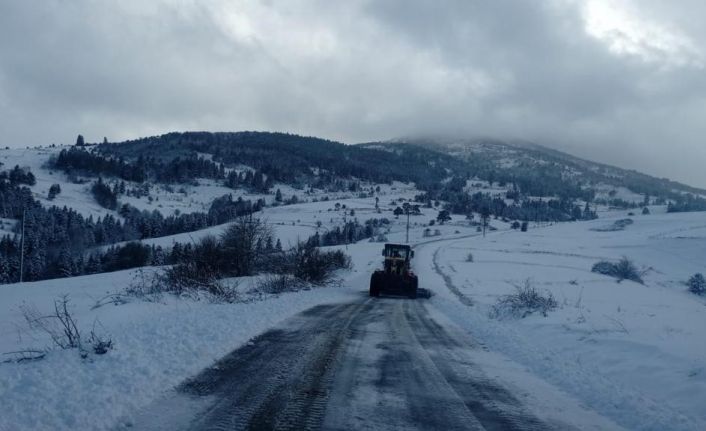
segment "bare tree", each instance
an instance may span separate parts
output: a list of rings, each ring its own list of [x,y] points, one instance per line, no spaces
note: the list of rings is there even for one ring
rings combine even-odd
[[[223,266],[232,274],[238,276],[243,276],[252,275],[255,271],[258,264],[261,264],[265,253],[264,245],[271,241],[273,236],[271,227],[259,219],[254,219],[248,216],[242,216],[229,226],[221,236],[221,243],[223,251]]]
[[[480,214],[481,218],[482,229],[483,235],[485,238],[487,228],[488,228],[491,213],[489,208],[484,206],[481,210]]]

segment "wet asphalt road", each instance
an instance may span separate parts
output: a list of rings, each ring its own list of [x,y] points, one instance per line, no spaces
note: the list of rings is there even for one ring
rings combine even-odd
[[[532,416],[510,392],[487,377],[473,362],[471,353],[478,348],[468,336],[441,327],[428,313],[424,300],[366,297],[352,303],[317,306],[288,320],[283,324],[261,335],[178,388],[175,394],[147,408],[129,429],[200,430],[300,430],[315,429],[338,430],[542,430],[554,428]]]

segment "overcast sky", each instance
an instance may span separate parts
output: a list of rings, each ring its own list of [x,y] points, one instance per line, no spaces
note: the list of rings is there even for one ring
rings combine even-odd
[[[276,1],[136,0],[0,0],[0,145],[19,146],[73,142],[80,132],[90,141],[126,139],[178,130],[273,130],[320,136],[349,143],[425,134],[522,138],[589,158],[706,187],[706,3],[700,0],[507,1],[503,0]]]

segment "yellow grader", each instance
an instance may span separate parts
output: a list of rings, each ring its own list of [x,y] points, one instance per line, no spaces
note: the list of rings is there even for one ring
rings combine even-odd
[[[384,258],[383,265],[383,269],[376,270],[371,277],[369,293],[371,297],[377,297],[382,293],[408,296],[410,298],[416,298],[418,290],[418,278],[412,271],[410,266],[411,260],[414,256],[414,252],[409,245],[395,244],[385,244],[382,254]]]

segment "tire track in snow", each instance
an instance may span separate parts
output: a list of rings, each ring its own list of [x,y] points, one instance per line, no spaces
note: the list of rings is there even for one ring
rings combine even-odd
[[[454,285],[450,276],[443,272],[440,265],[438,261],[438,256],[441,250],[441,246],[434,251],[432,262],[434,270],[438,275],[442,277],[446,286],[459,300],[463,304],[467,306],[473,306],[474,304],[471,298],[466,295],[462,292]]]

